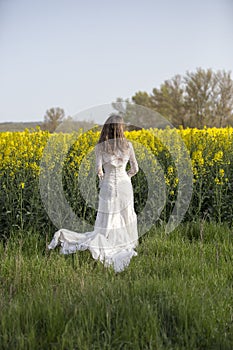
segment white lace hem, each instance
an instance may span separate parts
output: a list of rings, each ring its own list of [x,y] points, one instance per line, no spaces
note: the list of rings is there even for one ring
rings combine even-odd
[[[132,257],[137,256],[137,252],[133,249],[138,245],[138,241],[130,242],[124,245],[113,247],[110,245],[107,239],[104,235],[100,233],[96,233],[95,231],[83,233],[78,233],[64,229],[60,229],[55,233],[53,238],[49,245],[48,244],[48,249],[53,249],[60,245],[60,254],[70,254],[74,253],[78,251],[83,251],[89,249],[94,259],[101,261],[104,265],[106,267],[112,266],[116,272],[120,272],[124,270],[130,263]]]

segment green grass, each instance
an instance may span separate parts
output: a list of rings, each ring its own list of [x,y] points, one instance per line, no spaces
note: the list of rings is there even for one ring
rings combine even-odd
[[[112,268],[106,268],[99,262],[95,262],[87,251],[68,256],[59,255],[59,249],[51,252],[46,251],[46,238],[32,232],[24,233],[15,232],[6,243],[0,243],[0,349],[24,350],[43,349],[76,349],[80,350],[99,349],[127,349],[138,350],[155,349],[179,350],[212,349],[233,350],[233,231],[225,225],[202,224],[183,224],[169,235],[165,234],[163,228],[154,229],[142,237],[138,250],[138,256],[132,259],[129,267],[123,272],[116,274]]]

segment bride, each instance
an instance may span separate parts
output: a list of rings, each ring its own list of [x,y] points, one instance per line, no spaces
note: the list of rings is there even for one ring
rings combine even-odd
[[[134,200],[131,179],[138,171],[138,166],[132,143],[125,138],[123,128],[124,123],[122,117],[115,115],[111,115],[106,121],[103,126],[99,140],[95,148],[96,162],[96,170],[99,180],[99,199],[97,215],[94,227],[94,231],[83,233],[74,232],[63,228],[57,231],[48,247],[50,249],[54,249],[57,245],[61,245],[61,254],[68,254],[73,253],[79,250],[84,250],[88,249],[91,253],[94,259],[98,259],[106,266],[112,266],[116,272],[123,271],[129,264],[132,257],[137,256],[137,252],[134,250],[138,244],[137,217],[134,208]],[[130,161],[130,170],[126,172],[126,165]]]

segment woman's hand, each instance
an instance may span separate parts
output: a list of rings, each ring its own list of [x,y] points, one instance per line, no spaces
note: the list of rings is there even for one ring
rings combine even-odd
[[[98,173],[99,180],[102,181],[104,177],[104,173],[103,172],[99,172],[101,173]]]

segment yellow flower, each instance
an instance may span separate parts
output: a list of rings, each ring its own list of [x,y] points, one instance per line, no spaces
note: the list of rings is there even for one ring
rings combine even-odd
[[[171,175],[173,174],[174,170],[172,166],[169,166],[168,169],[168,174]]]
[[[223,152],[221,150],[219,151],[216,153],[215,153],[214,157],[214,161],[217,162],[218,162],[222,161],[223,156]]]
[[[223,181],[219,180],[220,179],[216,177],[214,181],[215,181],[216,185],[223,185]]]
[[[225,174],[224,169],[219,169],[219,173],[220,177],[224,177],[224,172]]]
[[[165,182],[168,187],[170,184],[170,183],[169,179],[165,176]]]

